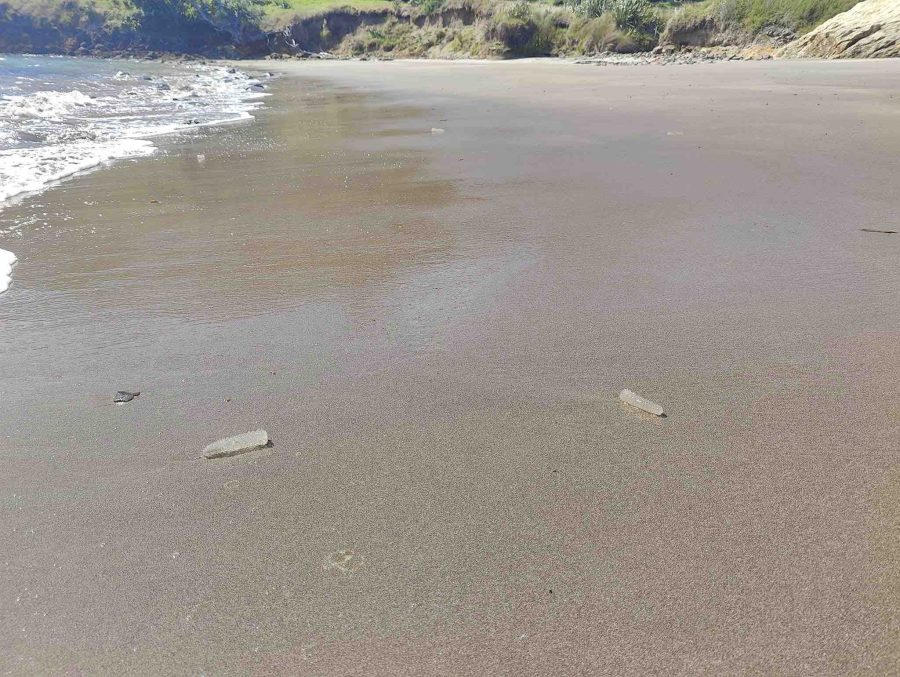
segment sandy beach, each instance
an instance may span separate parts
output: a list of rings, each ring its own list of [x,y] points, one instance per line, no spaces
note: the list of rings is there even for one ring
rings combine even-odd
[[[900,60],[847,62],[777,61],[655,67],[586,66],[557,62],[258,62],[240,67],[279,71],[255,120],[162,141],[163,153],[94,171],[0,212],[1,243],[19,258],[0,315],[0,674],[415,675],[894,674],[900,663],[900,236],[860,230],[900,230]],[[214,462],[199,456],[210,441],[259,428],[269,431],[273,448]],[[617,401],[624,387],[664,405],[665,419],[642,414]],[[132,403],[112,403],[121,389],[142,391]]]

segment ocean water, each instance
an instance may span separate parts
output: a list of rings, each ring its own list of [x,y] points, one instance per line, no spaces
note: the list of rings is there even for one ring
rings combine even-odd
[[[0,55],[0,207],[19,197],[41,191],[77,173],[120,159],[155,153],[154,137],[188,130],[199,125],[210,125],[252,118],[252,111],[262,105],[265,85],[253,77],[227,67],[203,64],[176,64],[25,55]],[[0,294],[8,288],[16,256],[4,248],[0,234]]]

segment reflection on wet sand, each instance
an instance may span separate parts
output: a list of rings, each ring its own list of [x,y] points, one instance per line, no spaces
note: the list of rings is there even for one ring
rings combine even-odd
[[[28,259],[17,279],[18,291],[1,310],[22,323],[30,319],[45,329],[57,319],[104,311],[189,317],[198,321],[248,316],[317,299],[338,297],[351,288],[384,283],[420,263],[444,261],[453,256],[453,241],[441,224],[422,216],[421,209],[449,205],[456,192],[451,181],[427,178],[423,150],[414,148],[378,149],[377,134],[386,126],[408,125],[411,138],[418,132],[409,121],[415,110],[311,84],[305,88],[277,93],[291,102],[260,114],[256,124],[206,132],[194,142],[174,143],[162,158],[88,176],[72,188],[41,196],[38,203],[27,202],[0,215],[0,228],[25,221],[41,221],[41,214],[57,215],[51,227],[23,229]],[[194,147],[202,144],[200,159]]]

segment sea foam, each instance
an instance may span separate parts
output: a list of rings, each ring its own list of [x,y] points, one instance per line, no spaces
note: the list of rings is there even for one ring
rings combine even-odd
[[[135,65],[135,72],[86,73],[75,79],[68,75],[59,82],[41,82],[41,89],[19,77],[0,83],[0,203],[20,195],[38,192],[70,176],[118,159],[146,156],[155,152],[151,138],[184,130],[253,118],[250,112],[259,106],[264,95],[260,81],[235,70],[209,66],[175,67],[157,66],[158,72],[148,70],[146,65]],[[46,89],[48,85],[61,85],[59,90]],[[96,68],[109,67],[93,63]]]
[[[61,120],[85,107],[99,105],[96,100],[80,91],[76,90],[64,92],[40,90],[26,95],[12,95],[4,96],[0,102],[0,109],[4,116],[13,116],[23,118],[42,118],[50,120]]]
[[[252,111],[261,106],[264,86],[257,79],[236,70],[209,66],[182,66],[128,63],[129,72],[103,62],[15,55],[8,58],[0,75],[0,209],[12,199],[39,192],[69,177],[121,159],[149,156],[156,150],[151,138],[191,129],[250,119]],[[0,295],[10,288],[16,255],[0,248]]]
[[[122,139],[102,142],[82,141],[74,143],[45,146],[34,148],[0,152],[0,202],[20,194],[36,192],[74,174],[94,168],[106,162],[117,159],[150,155],[156,150],[150,141],[139,139]]]
[[[4,249],[0,249],[0,294],[4,293],[10,286],[12,277],[12,269],[17,261],[16,255],[9,251]]]

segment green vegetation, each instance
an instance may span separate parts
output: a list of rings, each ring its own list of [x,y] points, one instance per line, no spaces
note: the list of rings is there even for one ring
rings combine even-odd
[[[723,29],[730,28],[740,29],[754,35],[764,28],[772,26],[785,28],[798,33],[806,32],[826,20],[853,7],[861,0],[706,0],[702,2],[687,5],[673,16],[673,29],[687,30],[693,25],[699,25],[703,22],[711,22]]]
[[[68,3],[57,0],[0,0],[0,16],[26,16],[32,18],[37,22],[53,25],[72,26],[93,19],[103,22],[112,29],[133,23],[136,13],[136,8],[130,0],[72,0]]]
[[[270,28],[285,25],[293,20],[322,14],[337,9],[348,7],[358,10],[390,9],[392,4],[391,0],[263,0],[259,4],[262,26]]]
[[[178,14],[188,17],[197,17],[205,13],[233,13],[251,15],[264,3],[259,0],[3,0],[3,4],[20,13],[27,13],[36,17],[59,18],[91,13],[104,16],[111,22],[124,24],[132,21],[142,14],[160,14],[165,13]]]
[[[663,40],[683,44],[706,45],[708,40],[749,40],[765,28],[801,33],[856,4],[855,0],[569,0],[0,0],[0,49],[78,52],[98,45],[105,49],[156,49],[176,51],[200,51],[236,47],[240,53],[258,55],[261,48],[328,50],[353,55],[372,53],[400,56],[530,56],[587,54],[608,51],[628,52],[649,49]]]
[[[483,44],[478,38],[474,27],[462,25],[447,27],[436,25],[417,26],[409,21],[403,21],[392,15],[383,23],[376,26],[362,27],[342,43],[339,51],[345,54],[356,56],[375,53],[400,57],[417,56],[426,56],[437,57],[454,55],[473,56],[487,56],[482,52]]]
[[[156,49],[187,52],[218,51],[245,38],[262,35],[258,23],[262,15],[263,0],[0,0],[0,51],[82,53]]]
[[[377,54],[404,57],[420,56],[433,57],[463,56],[474,57],[567,55],[616,51],[630,52],[650,48],[656,44],[656,34],[664,22],[656,8],[650,6],[639,25],[623,20],[619,26],[613,11],[581,12],[576,8],[548,2],[518,0],[502,2],[484,1],[478,6],[456,0],[423,0],[416,6],[420,13],[410,15],[396,14],[377,26],[362,26],[335,48],[336,53],[350,55]],[[440,2],[440,14],[431,14],[422,10],[431,2]]]
[[[607,14],[596,18],[587,18],[579,17],[573,20],[566,33],[564,42],[561,47],[561,52],[569,54],[592,54],[610,51],[626,53],[638,51],[641,47],[638,40],[638,36],[621,31],[616,25],[613,17]]]
[[[571,0],[570,5],[580,14],[589,18],[598,18],[608,13],[620,29],[641,30],[651,16],[651,5],[649,0]]]
[[[659,34],[673,13],[672,3],[666,2],[651,2],[651,0],[567,0],[567,4],[579,16],[590,21],[577,27],[580,33],[588,36],[587,43],[598,41],[602,44],[612,45],[606,48],[615,51],[631,51],[650,48],[657,43]],[[609,32],[612,25],[619,32],[614,35]]]
[[[107,28],[139,27],[144,21],[156,18],[169,17],[191,22],[204,20],[229,22],[236,21],[254,21],[261,15],[265,0],[2,0],[0,4],[5,5],[11,13],[66,25],[78,24],[86,17],[100,17]]]
[[[747,29],[754,32],[768,25],[781,25],[800,32],[805,32],[826,20],[853,7],[860,0],[716,0],[716,10],[725,21],[739,22]]]

